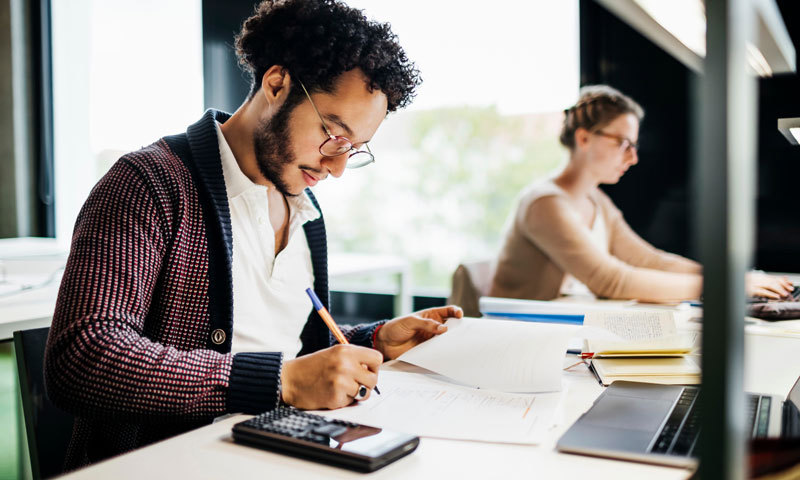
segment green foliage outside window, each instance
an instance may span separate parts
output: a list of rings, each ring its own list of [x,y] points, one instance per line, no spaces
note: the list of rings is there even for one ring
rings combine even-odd
[[[449,291],[451,274],[458,262],[495,257],[500,247],[506,222],[520,192],[530,183],[547,176],[561,165],[567,154],[557,141],[562,114],[501,115],[494,107],[456,107],[422,111],[402,112],[389,117],[371,142],[377,163],[362,169],[349,171],[340,179],[322,184],[315,191],[321,199],[328,226],[330,251],[394,254],[412,261],[414,288],[431,288],[441,292]]]

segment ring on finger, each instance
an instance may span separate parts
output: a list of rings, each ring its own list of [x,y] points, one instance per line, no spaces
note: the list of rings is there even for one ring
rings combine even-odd
[[[369,392],[369,388],[363,385],[359,385],[358,391],[354,397],[354,400],[359,401],[364,400],[368,394]]]

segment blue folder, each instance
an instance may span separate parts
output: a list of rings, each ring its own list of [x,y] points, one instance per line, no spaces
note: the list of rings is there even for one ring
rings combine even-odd
[[[582,325],[584,320],[584,315],[574,314],[554,314],[544,313],[540,314],[532,313],[520,313],[498,312],[484,312],[484,315],[495,318],[502,318],[523,321],[549,323],[559,323],[575,325]]]

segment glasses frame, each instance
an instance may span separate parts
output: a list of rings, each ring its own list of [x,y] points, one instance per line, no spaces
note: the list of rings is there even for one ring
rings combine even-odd
[[[349,169],[360,168],[375,162],[374,154],[370,150],[368,143],[363,144],[366,150],[358,150],[349,139],[343,136],[332,135],[321,114],[317,108],[304,84],[298,80],[299,85],[300,85],[314,110],[318,116],[325,132],[328,137],[320,145],[318,149],[319,153],[325,157],[330,158],[336,157],[348,152],[350,152],[345,167]],[[350,146],[348,150],[339,154],[329,155],[323,152],[323,148],[329,141],[343,142]],[[355,162],[351,161],[354,157],[358,157]]]
[[[639,142],[633,142],[628,138],[624,136],[607,133],[601,130],[597,130],[592,132],[593,134],[616,140],[618,143],[620,149],[627,153],[632,150],[638,153],[639,147]]]

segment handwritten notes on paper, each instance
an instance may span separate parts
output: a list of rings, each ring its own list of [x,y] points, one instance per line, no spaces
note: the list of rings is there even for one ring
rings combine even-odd
[[[460,319],[451,318],[446,323],[448,331],[421,344],[402,355],[398,359],[438,373],[465,385],[507,392],[551,392],[561,390],[561,373],[562,363],[569,339],[577,332],[579,327],[568,325],[547,324],[501,320],[485,320],[465,317]]]
[[[392,371],[381,371],[380,378],[381,395],[372,394],[368,400],[342,409],[320,413],[327,416],[374,426],[430,437],[508,443],[534,444],[540,442],[544,434],[552,427],[561,397],[561,393],[535,394],[516,394],[471,388],[440,380],[430,375]]]

